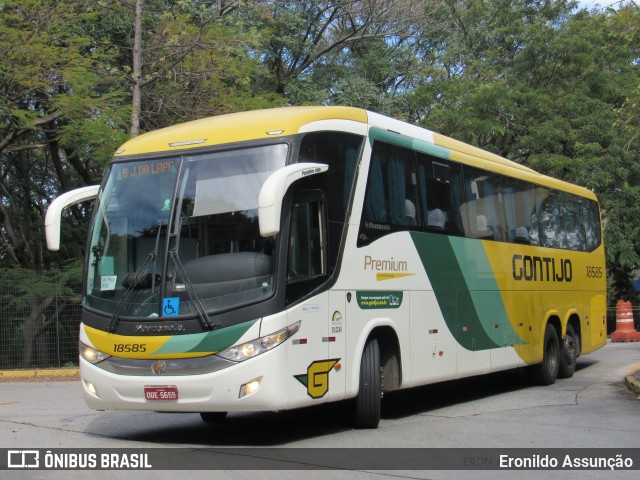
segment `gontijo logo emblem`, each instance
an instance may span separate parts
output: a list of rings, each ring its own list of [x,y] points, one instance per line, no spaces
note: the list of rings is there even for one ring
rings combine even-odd
[[[310,397],[315,399],[323,397],[329,390],[329,373],[334,367],[340,359],[331,359],[315,361],[308,366],[306,374],[294,375],[295,378],[302,384],[307,387],[307,392]]]

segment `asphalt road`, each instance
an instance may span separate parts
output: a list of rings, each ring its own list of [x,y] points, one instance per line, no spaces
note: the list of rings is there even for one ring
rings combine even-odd
[[[558,381],[550,387],[531,386],[525,375],[515,371],[434,385],[396,393],[385,398],[382,422],[377,430],[353,430],[350,425],[349,408],[344,403],[280,413],[231,414],[222,425],[205,425],[197,414],[169,414],[119,411],[95,412],[84,406],[78,382],[0,382],[0,449],[121,448],[140,449],[177,446],[186,454],[206,448],[230,447],[291,448],[333,448],[340,453],[352,448],[490,448],[499,449],[522,448],[640,448],[640,400],[624,386],[624,376],[640,368],[640,343],[616,343],[578,360],[578,368],[573,378]],[[638,471],[512,471],[388,470],[375,472],[310,470],[240,471],[226,469],[214,471],[190,471],[187,478],[297,478],[381,478],[542,478],[637,478]],[[90,478],[99,478],[174,479],[186,472],[153,470],[144,472],[93,471]],[[38,471],[0,471],[1,478],[79,478],[88,472]]]

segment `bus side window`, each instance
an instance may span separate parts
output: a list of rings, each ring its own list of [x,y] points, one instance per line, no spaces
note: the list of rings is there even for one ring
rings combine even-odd
[[[549,189],[547,195],[538,212],[538,221],[540,237],[540,244],[545,247],[554,248],[566,248],[566,241],[563,217],[562,212],[562,196],[559,192]]]
[[[570,195],[563,194],[563,214],[566,237],[566,247],[572,250],[583,251],[587,251],[587,243],[584,225],[584,221],[582,217],[581,205],[579,199]]]
[[[535,210],[535,191],[532,185],[527,182],[507,177],[503,177],[503,195],[505,214],[507,240],[512,242],[524,244],[536,244],[538,235],[536,224],[534,233],[531,223],[532,217],[531,212]]]
[[[463,220],[465,224],[465,232],[468,237],[481,239],[502,240],[507,240],[507,229],[505,216],[501,178],[493,173],[469,167],[464,167],[466,201],[463,207]]]
[[[601,239],[600,214],[598,204],[594,201],[583,198],[580,198],[579,201],[585,230],[586,250],[591,251],[595,250],[600,245]]]
[[[462,223],[460,213],[461,202],[460,197],[462,193],[461,184],[461,169],[459,165],[439,158],[434,158],[422,153],[418,153],[417,162],[418,183],[420,194],[420,204],[423,217],[423,221],[427,231],[437,233],[443,233],[458,235],[462,233]]]
[[[359,245],[368,243],[388,233],[401,230],[416,229],[422,224],[417,197],[417,181],[415,169],[415,151],[377,141],[373,146],[363,210]]]

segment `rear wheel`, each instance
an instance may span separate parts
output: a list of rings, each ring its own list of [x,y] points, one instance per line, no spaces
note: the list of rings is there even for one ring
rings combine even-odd
[[[377,428],[380,419],[382,391],[380,361],[380,352],[378,343],[376,339],[370,339],[366,345],[362,357],[360,372],[359,392],[356,398],[355,415],[355,424],[356,428]]]
[[[561,347],[559,368],[558,377],[561,378],[569,378],[573,376],[576,366],[576,361],[580,351],[579,339],[572,325],[567,325],[565,340],[561,342]]]
[[[547,324],[544,337],[543,358],[540,364],[533,366],[533,374],[535,382],[541,385],[550,385],[554,383],[558,375],[560,360],[560,348],[557,331],[551,324]]]

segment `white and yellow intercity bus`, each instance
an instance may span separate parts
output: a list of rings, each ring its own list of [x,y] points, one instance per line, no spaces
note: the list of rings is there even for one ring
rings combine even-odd
[[[135,137],[117,150],[102,184],[64,193],[49,206],[46,221],[47,242],[52,251],[59,248],[61,211],[74,202],[96,198],[88,242],[83,291],[83,317],[80,329],[80,369],[86,404],[96,410],[121,409],[200,413],[205,421],[219,421],[230,411],[284,410],[352,399],[356,427],[373,428],[379,424],[382,393],[431,383],[525,366],[542,385],[573,374],[578,356],[604,346],[606,339],[605,259],[599,207],[593,192],[540,174],[517,163],[421,128],[361,109],[340,107],[292,107],[225,115],[178,125]]]

